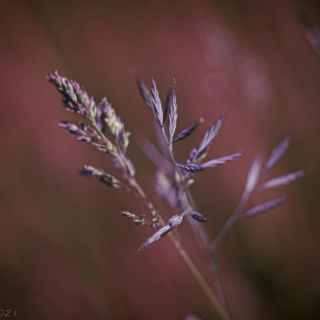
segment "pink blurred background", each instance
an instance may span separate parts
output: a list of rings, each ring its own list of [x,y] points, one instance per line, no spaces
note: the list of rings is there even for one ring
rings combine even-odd
[[[184,162],[190,148],[197,145],[205,132],[225,110],[233,109],[215,141],[208,157],[219,157],[242,150],[252,150],[242,158],[198,176],[196,183],[191,188],[200,211],[205,212],[211,223],[205,227],[212,241],[239,201],[243,190],[247,171],[256,151],[260,151],[266,158],[285,135],[294,131],[294,138],[286,155],[270,173],[270,177],[313,166],[313,172],[289,186],[255,195],[247,207],[293,192],[296,196],[284,205],[266,214],[237,224],[218,250],[218,258],[238,319],[320,319],[319,171],[320,157],[319,139],[320,133],[320,1],[203,1],[84,1],[2,0],[0,15],[0,146],[1,150],[0,209],[0,309],[16,311],[16,319],[182,319],[188,310],[203,319],[213,319],[214,315],[206,297],[170,241],[166,238],[141,254],[136,252],[140,244],[152,234],[152,230],[136,226],[120,217],[120,211],[127,210],[139,214],[148,213],[142,203],[131,196],[79,176],[78,171],[84,164],[102,167],[117,175],[109,160],[90,145],[78,142],[66,132],[54,125],[59,120],[80,121],[79,117],[61,107],[59,93],[45,78],[46,73],[58,70],[61,75],[77,80],[98,101],[106,95],[132,134],[128,153],[137,167],[137,178],[164,217],[175,213],[161,202],[153,191],[154,167],[135,143],[138,136],[145,135],[154,142],[152,116],[140,97],[135,81],[137,72],[147,80],[153,72],[157,77],[163,100],[168,86],[174,77],[180,89],[178,131],[203,117],[205,121],[190,138],[177,144],[178,158]],[[181,242],[213,288],[214,282],[189,227],[185,224],[180,227]]]

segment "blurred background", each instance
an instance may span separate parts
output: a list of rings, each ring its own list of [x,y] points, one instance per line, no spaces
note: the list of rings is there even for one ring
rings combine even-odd
[[[134,77],[139,73],[147,82],[154,73],[158,78],[158,84],[163,100],[174,77],[179,89],[179,107],[178,132],[203,117],[204,122],[191,137],[176,144],[179,163],[183,164],[191,147],[197,146],[207,129],[226,111],[231,108],[231,113],[215,139],[208,158],[224,156],[242,150],[251,151],[238,160],[200,174],[191,189],[200,212],[204,212],[211,223],[204,226],[212,241],[240,200],[248,169],[256,151],[261,152],[265,160],[276,145],[291,131],[295,135],[288,151],[266,178],[270,178],[304,168],[313,167],[313,172],[289,186],[257,194],[249,201],[248,208],[282,195],[295,193],[294,199],[272,211],[236,225],[217,251],[223,277],[228,289],[237,319],[320,319],[320,219],[319,215],[320,113],[320,1],[189,0],[181,1],[88,1],[0,0],[0,146],[1,150],[0,209],[0,310],[10,310],[19,319],[183,319],[188,310],[204,320],[215,318],[208,300],[170,241],[165,238],[149,250],[137,253],[138,246],[154,232],[150,229],[136,226],[120,216],[120,211],[126,210],[139,214],[149,214],[143,204],[131,196],[80,176],[77,171],[85,164],[103,168],[119,176],[105,156],[90,145],[78,142],[69,134],[55,125],[56,121],[66,120],[78,122],[82,118],[63,109],[57,90],[45,80],[45,74],[58,70],[61,75],[78,81],[97,102],[106,95],[132,134],[128,153],[136,166],[138,179],[164,218],[175,213],[158,199],[153,189],[154,166],[134,142],[145,134],[155,144],[152,116],[140,97]],[[187,223],[179,229],[182,243],[212,288],[215,283]]]

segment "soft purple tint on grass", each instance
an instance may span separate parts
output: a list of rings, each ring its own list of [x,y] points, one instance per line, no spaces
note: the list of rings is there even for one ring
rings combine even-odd
[[[237,158],[243,155],[243,152],[239,152],[228,156],[220,157],[222,158],[213,159],[209,161],[202,164],[202,167],[207,168],[212,168],[226,163],[236,159]]]
[[[138,251],[142,251],[147,247],[155,242],[159,240],[166,235],[173,229],[180,225],[182,221],[182,219],[180,216],[176,215],[170,218],[165,226],[160,229],[149,238],[142,244],[138,250]]]
[[[204,137],[201,141],[198,148],[198,156],[205,152],[212,142],[212,141],[217,134],[222,125],[225,118],[227,114],[226,114],[220,118],[206,133]]]
[[[177,204],[177,190],[173,187],[172,186],[172,181],[162,170],[158,169],[155,174],[155,179],[154,186],[155,190],[159,197],[165,200],[171,207],[176,208]]]
[[[192,125],[185,129],[180,133],[178,135],[172,142],[176,142],[177,141],[182,140],[191,135],[194,130],[195,130],[198,125],[198,123],[196,123]]]
[[[82,141],[89,142],[91,141],[91,137],[89,136],[85,130],[84,126],[81,128],[75,124],[71,122],[67,121],[62,121],[57,123],[58,126],[66,129],[73,135],[77,138],[78,141]]]
[[[171,231],[171,228],[168,224],[160,229],[149,238],[139,247],[138,251],[142,251],[155,242],[159,240],[163,237],[169,232]]]
[[[54,84],[60,93],[63,98],[62,101],[64,106],[68,110],[84,116],[89,119],[90,115],[90,111],[95,107],[95,103],[93,97],[90,98],[88,94],[85,90],[83,86],[82,87],[75,81],[71,81],[66,78],[59,75],[57,71],[53,74],[49,73],[46,78],[50,83]]]
[[[166,157],[161,154],[157,148],[147,137],[142,135],[136,141],[139,146],[142,150],[148,157],[158,168],[162,170],[168,174],[172,173],[173,171],[174,166],[173,165]]]
[[[187,314],[184,319],[185,320],[203,320],[201,319],[195,315],[191,313],[187,313]]]
[[[151,94],[152,92],[152,100],[157,118],[158,121],[161,126],[163,125],[163,112],[160,98],[158,89],[157,88],[155,79],[152,76]]]
[[[90,177],[111,187],[116,188],[122,188],[122,185],[120,181],[113,176],[111,175],[103,169],[94,167],[89,165],[84,165],[84,169],[80,170],[80,174],[84,176]]]
[[[284,185],[287,185],[308,173],[308,170],[301,170],[297,171],[274,178],[259,186],[259,189],[260,191],[268,189],[280,187]]]
[[[156,118],[156,116],[152,99],[152,96],[147,86],[140,77],[137,77],[136,79],[140,93],[143,99],[149,108],[150,108],[154,115]]]
[[[271,169],[284,154],[289,146],[290,142],[292,138],[292,134],[290,134],[286,136],[284,140],[280,142],[278,146],[274,149],[270,157],[265,166],[265,170],[267,171]]]
[[[195,173],[199,171],[203,171],[204,170],[203,166],[202,166],[195,164],[187,164],[181,165],[183,164],[177,164],[176,162],[176,165],[182,168],[186,171],[193,173]]]
[[[172,93],[172,89],[173,88],[169,87],[166,98],[164,105],[163,114],[163,123],[165,123],[168,112],[170,105],[170,100]]]
[[[239,216],[237,220],[240,221],[241,221],[259,214],[262,213],[266,212],[282,204],[288,200],[293,196],[291,195],[287,196],[284,196],[270,201],[254,207],[244,213]]]
[[[170,100],[169,121],[169,129],[170,141],[172,141],[176,128],[178,114],[177,109],[177,102],[176,91],[174,90],[173,89]]]
[[[159,125],[157,121],[153,121],[154,134],[155,134],[157,142],[157,146],[162,154],[163,155],[168,158],[172,158],[171,157],[167,142],[164,136],[162,129]],[[165,127],[164,130],[166,129]]]
[[[199,222],[208,222],[208,221],[203,214],[196,212],[191,212],[190,215],[193,219]]]
[[[259,180],[260,176],[261,169],[261,165],[262,161],[260,155],[257,155],[254,160],[248,172],[247,177],[246,185],[245,189],[244,194],[249,195],[251,194]]]

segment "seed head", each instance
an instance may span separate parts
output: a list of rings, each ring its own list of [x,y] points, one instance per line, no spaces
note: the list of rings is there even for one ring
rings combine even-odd
[[[174,228],[178,226],[182,221],[182,217],[177,215],[175,215],[170,218],[165,226],[160,229],[149,238],[142,244],[138,250],[139,251],[143,251],[147,246],[151,245],[155,242],[159,240],[167,234]]]
[[[190,214],[193,219],[199,222],[208,222],[208,221],[203,214],[196,212],[191,212]]]

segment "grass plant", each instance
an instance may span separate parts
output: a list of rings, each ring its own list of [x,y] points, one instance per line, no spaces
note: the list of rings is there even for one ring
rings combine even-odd
[[[117,178],[110,174],[106,170],[87,165],[79,172],[83,175],[90,177],[110,187],[123,190],[139,198],[148,208],[151,216],[137,215],[130,210],[121,212],[122,216],[130,220],[136,225],[158,229],[138,248],[138,252],[150,247],[164,237],[168,236],[184,260],[209,300],[219,318],[225,320],[235,318],[232,305],[220,273],[215,252],[234,224],[241,221],[271,210],[290,199],[291,195],[280,197],[261,204],[246,211],[244,209],[251,195],[255,192],[261,192],[268,189],[277,188],[290,183],[306,174],[308,170],[301,170],[274,178],[264,183],[259,184],[262,178],[280,159],[285,153],[293,136],[289,134],[274,150],[264,166],[260,154],[256,155],[248,172],[245,187],[240,202],[217,236],[211,241],[202,224],[208,221],[206,216],[198,211],[189,188],[194,182],[198,173],[234,160],[244,155],[242,151],[218,158],[205,161],[212,143],[226,119],[228,112],[221,116],[207,131],[197,147],[191,149],[188,157],[184,163],[179,163],[175,157],[174,144],[185,139],[193,133],[199,125],[201,121],[194,123],[176,135],[178,115],[177,87],[175,83],[169,88],[165,102],[161,102],[156,80],[152,77],[150,87],[138,76],[137,81],[142,98],[151,111],[157,124],[156,133],[160,145],[158,149],[145,137],[139,141],[141,147],[150,159],[157,167],[155,177],[155,190],[161,198],[176,210],[177,214],[170,217],[165,221],[158,210],[148,198],[138,182],[134,165],[127,155],[130,133],[107,99],[103,98],[99,104],[75,81],[70,81],[57,73],[47,75],[48,81],[55,85],[62,97],[62,101],[65,108],[85,118],[86,123],[77,124],[67,121],[58,122],[58,126],[66,129],[79,141],[84,141],[90,143],[110,158],[113,164],[121,173],[121,177]],[[218,296],[215,295],[181,244],[178,238],[172,231],[185,221],[189,224],[208,263],[209,268],[216,281]]]

